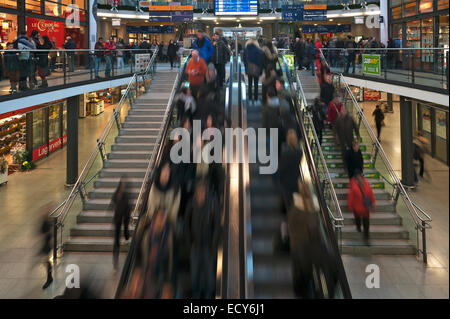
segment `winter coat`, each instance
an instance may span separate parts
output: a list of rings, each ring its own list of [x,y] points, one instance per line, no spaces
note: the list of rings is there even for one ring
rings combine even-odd
[[[178,46],[174,43],[170,43],[167,50],[167,54],[170,58],[174,59],[175,58],[177,54]]]
[[[19,55],[18,59],[21,60],[29,60],[30,58],[30,53],[28,50],[31,50],[36,49],[34,42],[29,41],[27,37],[24,35],[20,35],[16,41],[17,41],[17,49],[20,50],[27,50],[26,52],[21,52]]]
[[[5,72],[12,72],[19,71],[19,61],[17,52],[8,52],[8,50],[6,50],[4,54],[4,60]]]
[[[105,48],[107,51],[103,54],[106,56],[112,56],[113,54],[113,50],[117,49],[116,48],[116,46],[114,42],[111,42],[109,41],[104,43]]]
[[[104,49],[105,51],[104,43],[98,42],[96,42],[95,45],[94,50],[95,48],[95,56],[98,57],[103,57],[104,55]]]
[[[302,152],[299,148],[295,148],[287,144],[283,144],[280,156],[278,170],[279,174],[280,184],[283,190],[291,194],[298,191],[298,179],[300,174],[299,167],[300,162],[302,157]]]
[[[316,41],[315,43],[316,51],[316,59],[319,59],[321,55],[321,53],[320,49],[324,48],[323,47],[321,42],[320,41]]]
[[[129,195],[127,191],[125,189],[122,194],[123,195],[119,195],[119,189],[117,189],[112,198],[112,202],[114,206],[114,216],[113,220],[115,225],[120,225],[121,222],[124,217],[129,218],[131,212],[131,208],[129,199]]]
[[[196,86],[200,85],[204,83],[205,75],[206,75],[207,67],[205,61],[202,57],[198,57],[198,59],[193,59],[192,57],[189,61],[184,73],[188,74],[188,80],[190,84]]]
[[[272,97],[274,98],[267,99],[267,103],[263,106],[262,123],[262,126],[268,130],[271,128],[277,128],[277,130],[280,126],[280,102],[278,97]]]
[[[117,50],[116,53],[117,51],[117,56],[120,57],[124,56],[123,55],[123,53],[124,45],[122,43],[118,42],[116,46]]]
[[[297,42],[296,42],[294,46],[294,50],[295,54],[298,59],[302,59],[304,55],[305,51],[305,43],[301,40]],[[300,61],[301,63],[301,60]]]
[[[256,40],[249,39],[251,40],[248,40],[245,46],[243,57],[246,73],[248,76],[248,71],[249,65],[250,63],[255,65],[259,67],[260,73],[259,73],[261,76],[263,68],[262,59],[262,53]]]
[[[332,84],[325,81],[323,81],[321,86],[320,97],[321,101],[325,103],[328,106],[331,101],[332,101],[335,90],[333,85]]]
[[[337,105],[332,102],[334,101],[330,101],[328,105],[328,122],[334,125],[335,122],[338,116],[338,111],[339,113],[343,105],[340,101]]]
[[[207,63],[209,62],[213,54],[214,50],[214,49],[211,42],[209,38],[205,37],[203,37],[202,41],[199,41],[199,39],[196,39],[193,43],[193,49],[197,50],[199,52],[199,56]]]
[[[271,52],[269,48],[266,46],[264,46],[263,49],[262,61],[263,69],[265,72],[265,74],[269,74],[271,69],[272,70],[276,70],[276,64],[278,60],[278,53],[277,49],[273,46],[273,52]]]
[[[359,149],[356,153],[351,147],[345,154],[345,161],[347,165],[348,175],[349,173],[349,178],[352,178],[356,169],[361,170],[359,171],[363,172],[364,164],[362,154],[360,150]]]
[[[76,46],[74,41],[71,38],[70,40],[64,43],[63,45],[64,49],[69,50],[75,50]],[[74,55],[75,53],[74,51],[70,51],[66,53],[69,55]]]
[[[37,63],[38,67],[42,68],[46,68],[48,65],[48,57],[49,51],[40,51],[36,53],[36,56],[38,60]],[[40,43],[37,45],[37,49],[42,50],[48,50],[52,49],[52,45],[51,42],[48,42],[41,45]]]
[[[370,209],[364,206],[364,202],[363,197],[361,190],[364,192],[364,196],[370,200],[372,204],[371,209],[375,212],[376,204],[373,192],[370,185],[367,180],[363,177],[364,182],[361,188],[357,184],[355,177],[353,177],[350,181],[348,196],[347,201],[347,205],[350,211],[354,212],[357,216],[361,217],[368,218],[370,213]]]
[[[219,38],[218,42],[217,40],[216,42],[214,46],[213,45],[214,51],[211,60],[214,64],[225,64],[228,62],[231,52],[228,47],[225,43],[223,39],[224,38]]]
[[[382,124],[381,123],[384,119],[384,115],[381,109],[380,108],[376,108],[373,112],[372,114],[375,118],[375,122],[378,124]]]
[[[345,150],[347,148],[351,148],[354,139],[353,134],[354,130],[357,136],[359,134],[358,129],[356,124],[352,116],[348,112],[345,116],[339,115],[336,120],[334,130],[335,128],[335,133],[341,147],[341,150]]]

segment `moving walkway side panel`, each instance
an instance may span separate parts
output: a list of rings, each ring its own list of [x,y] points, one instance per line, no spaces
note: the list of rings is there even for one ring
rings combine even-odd
[[[343,298],[351,298],[351,293],[340,254],[334,229],[328,211],[326,202],[320,185],[321,185],[317,170],[312,153],[311,146],[307,137],[307,133],[304,124],[303,115],[300,110],[300,105],[295,93],[295,91],[289,71],[286,64],[284,64],[283,69],[288,81],[296,118],[300,129],[300,134],[302,137],[303,155],[306,160],[313,185],[319,204],[319,216],[325,232],[325,239],[331,255],[330,257],[334,259],[335,265],[334,265],[337,272],[338,287],[340,290]]]

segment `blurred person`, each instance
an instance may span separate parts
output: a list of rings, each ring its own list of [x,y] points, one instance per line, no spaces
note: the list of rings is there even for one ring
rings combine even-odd
[[[75,43],[72,39],[71,36],[67,36],[63,46],[64,49],[68,51],[66,53],[67,55],[69,68],[69,72],[74,72],[74,59],[75,53],[74,51],[76,47]]]
[[[277,70],[276,65],[278,61],[278,53],[277,48],[273,46],[272,42],[268,41],[267,41],[264,46],[262,50],[263,50],[262,59],[262,65],[264,73],[266,76],[270,75],[272,70]]]
[[[277,78],[278,80],[277,74],[275,69],[270,69],[268,72],[264,71],[264,73],[261,79],[262,87],[262,103],[264,106],[267,102],[267,98],[268,90],[271,89],[275,90],[276,93],[276,84]]]
[[[340,101],[339,96],[335,93],[332,100],[329,102],[328,109],[328,122],[330,123],[331,127],[334,127],[335,123],[336,120],[343,106],[342,102]]]
[[[261,76],[263,68],[262,61],[262,52],[255,38],[251,38],[246,42],[244,51],[243,55],[243,59],[245,67],[245,72],[248,78],[248,97],[249,101],[258,101],[258,93],[259,77]]]
[[[314,101],[314,105],[311,109],[312,117],[314,128],[317,134],[318,139],[320,144],[322,144],[323,134],[323,130],[325,126],[325,124],[327,120],[327,114],[328,108],[326,104],[321,101],[317,97]]]
[[[176,230],[178,221],[177,221],[180,202],[180,186],[172,169],[169,162],[166,162],[161,164],[156,173],[155,180],[151,188],[148,199],[147,218],[151,219],[154,213],[158,209],[163,209],[168,216],[168,220],[171,224],[172,229]]]
[[[349,179],[351,179],[354,175],[357,170],[362,173],[364,168],[364,163],[362,153],[359,147],[359,143],[358,140],[354,140],[352,144],[352,148],[349,149],[345,154],[345,160],[347,168]]]
[[[383,112],[381,109],[379,104],[377,104],[375,109],[372,114],[374,117],[375,122],[377,131],[377,137],[379,141],[380,139],[380,135],[383,122],[383,121],[385,117]]]
[[[46,266],[47,276],[46,281],[42,287],[42,289],[46,289],[51,285],[53,281],[52,270],[52,265],[49,254],[52,250],[52,244],[53,232],[52,221],[47,214],[52,211],[54,206],[55,206],[53,202],[49,202],[41,208],[42,214],[38,232],[41,238],[41,247],[38,253],[39,258],[42,263]]]
[[[353,212],[357,231],[361,233],[361,220],[363,225],[364,231],[364,239],[367,241],[369,238],[369,226],[370,210],[375,211],[376,205],[374,195],[370,185],[366,178],[363,177],[358,169],[356,169],[352,178],[350,181],[347,203],[348,208]]]
[[[266,135],[267,139],[270,139],[270,128],[274,128],[279,129],[280,125],[280,101],[275,90],[271,86],[267,92],[266,104],[263,105],[262,114],[262,127],[266,129]]]
[[[177,57],[178,45],[171,39],[169,42],[168,48],[167,50],[167,54],[170,64],[172,70],[175,62]]]
[[[232,53],[225,41],[223,37],[221,37],[220,32],[216,31],[213,37],[213,45],[214,51],[212,56],[211,61],[214,65],[217,71],[217,80],[218,86],[220,89],[223,85],[225,78],[225,66],[229,59]]]
[[[340,106],[339,114],[335,122],[334,129],[337,142],[341,149],[342,154],[342,158],[347,168],[347,164],[345,161],[346,156],[346,152],[352,149],[352,145],[354,140],[354,133],[359,140],[359,130],[352,116],[349,114],[344,106]]]
[[[26,35],[26,31],[22,31],[15,42],[14,47],[21,51],[18,56],[19,64],[19,72],[20,76],[19,81],[19,90],[24,91],[28,90],[34,87],[34,83],[30,82],[30,87],[27,86],[27,79],[31,72],[31,67],[30,63],[31,57],[31,50],[35,49],[34,43],[28,39]]]
[[[208,185],[203,181],[197,181],[195,188],[194,198],[189,202],[186,212],[186,218],[185,225],[187,241],[191,244],[191,266],[192,298],[205,298],[209,299],[214,297],[215,277],[215,266],[218,243],[221,235],[221,223],[220,208],[218,204],[217,197],[208,190]]]
[[[10,51],[14,50],[14,45],[12,42],[8,42],[7,45],[6,50],[4,54],[5,74],[8,79],[9,77],[10,83],[10,88],[9,93],[12,94],[17,93],[18,89],[17,86],[20,79],[20,66],[18,57],[20,53]]]
[[[36,77],[38,59],[38,53],[39,52],[35,51],[30,54],[31,58],[30,61],[30,72],[29,77],[30,87],[33,88],[38,85]],[[38,47],[40,44],[40,34],[38,30],[34,30],[31,32],[30,39],[29,37],[30,41],[34,45],[34,49],[38,49]]]
[[[95,78],[100,80],[99,71],[102,59],[104,56],[105,47],[104,45],[103,38],[101,37],[99,37],[97,42],[96,42],[94,47],[95,61]]]
[[[161,50],[162,58],[163,62],[167,62],[168,60],[168,44],[163,41],[161,43]]]
[[[413,154],[413,159],[419,162],[419,176],[423,178],[425,172],[424,168],[424,164],[425,154],[429,154],[430,152],[430,144],[428,140],[424,137],[422,132],[418,132],[416,137],[413,140],[413,145],[414,149]],[[418,182],[417,175],[415,171],[416,178],[415,176],[416,183]],[[430,177],[429,173],[428,172],[428,177]]]
[[[294,51],[297,64],[297,69],[299,70],[303,70],[304,66],[305,52],[305,44],[302,38],[297,37],[296,40],[294,47]]]
[[[328,74],[324,76],[324,80],[321,84],[320,89],[320,99],[328,108],[329,103],[332,101],[335,94],[335,89],[332,83],[332,79],[331,74]]]
[[[118,269],[118,263],[120,247],[120,235],[122,223],[124,228],[124,236],[126,241],[128,242],[130,237],[129,232],[129,224],[131,211],[130,198],[127,188],[127,184],[126,179],[122,177],[112,198],[112,203],[114,207],[114,215],[113,219],[114,225],[114,234],[113,257],[113,261],[114,269]]]
[[[124,39],[119,39],[116,45],[116,49],[117,49],[116,53],[117,65],[117,69],[121,69],[124,68],[124,52],[125,46],[123,40]]]
[[[214,51],[214,49],[211,42],[209,38],[205,35],[203,30],[199,30],[197,33],[197,36],[193,43],[193,49],[198,51],[198,55],[203,59],[205,63],[209,63]]]
[[[331,82],[331,71],[327,64],[326,60],[322,57],[321,56],[319,66],[316,71],[317,76],[318,78],[319,86],[322,86],[324,82],[325,82],[327,77],[330,77],[330,84]]]
[[[308,63],[307,64],[309,69],[310,69],[313,76],[315,75],[315,61],[316,49],[315,45],[311,39],[308,39],[306,44],[307,56]]]
[[[57,55],[58,52],[55,50],[57,50],[56,43],[56,39],[57,38],[53,37],[51,42],[52,46],[51,50],[49,54],[50,60],[50,64],[49,69],[50,67],[50,73],[56,72],[55,71]]]
[[[188,76],[188,81],[189,81],[192,93],[193,96],[197,96],[197,92],[200,86],[204,83],[206,74],[207,68],[205,61],[199,54],[198,50],[192,50],[191,57],[185,70],[185,72]]]
[[[37,57],[37,65],[38,73],[41,79],[41,84],[39,87],[45,88],[48,87],[48,83],[46,77],[47,68],[49,63],[48,54],[49,56],[49,51],[38,51],[36,55]],[[51,50],[52,46],[52,44],[49,39],[46,35],[42,37],[42,42],[41,42],[37,45],[37,49],[40,50]]]
[[[106,51],[104,52],[105,64],[105,77],[107,78],[111,77],[111,71],[113,68],[113,58],[114,52],[116,49],[116,45],[112,37],[110,37],[109,40],[104,45]]]
[[[209,92],[213,94],[215,96],[218,88],[217,79],[217,72],[215,67],[213,63],[209,63],[207,66],[207,71],[205,75],[206,85],[208,88]]]
[[[352,36],[348,35],[347,39],[345,42],[346,53],[347,61],[345,71],[345,73],[348,73],[351,65],[353,68],[352,72],[354,75],[355,71],[356,50],[356,44]]]
[[[145,38],[143,41],[142,40],[138,47],[141,51],[138,53],[150,53],[150,49],[152,49],[152,47],[146,40]]]
[[[321,50],[323,47],[319,37],[316,37],[315,43],[316,51],[315,61],[316,63],[316,69],[318,70],[320,68]]]

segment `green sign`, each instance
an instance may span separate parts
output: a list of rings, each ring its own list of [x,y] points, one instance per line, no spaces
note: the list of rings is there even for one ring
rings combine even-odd
[[[363,73],[366,74],[372,75],[376,75],[380,76],[381,74],[380,55],[364,54],[362,55],[363,65]]]
[[[294,55],[290,54],[285,54],[284,57],[286,60],[286,62],[288,66],[289,70],[294,71],[295,69],[294,59]]]

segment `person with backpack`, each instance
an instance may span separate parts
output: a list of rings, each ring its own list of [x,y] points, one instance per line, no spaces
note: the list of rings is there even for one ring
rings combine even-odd
[[[5,74],[10,80],[10,88],[9,93],[12,94],[17,93],[17,85],[19,81],[20,75],[19,71],[20,65],[19,67],[18,52],[10,52],[15,49],[12,42],[7,42],[7,49],[4,54]]]
[[[29,88],[27,85],[27,79],[30,75],[31,71],[31,55],[30,51],[36,49],[34,42],[28,39],[27,34],[26,36],[26,31],[22,31],[14,44],[14,48],[16,48],[21,51],[18,56],[19,64],[19,71],[20,75],[19,82],[19,90],[22,91],[28,90],[34,88],[34,84],[30,79]]]
[[[322,144],[323,132],[327,118],[327,112],[328,108],[326,104],[322,102],[321,102],[319,98],[316,98],[313,106],[311,109],[313,124],[317,135],[319,140],[319,143]]]
[[[381,128],[383,123],[384,118],[385,118],[382,110],[381,109],[379,104],[377,104],[375,109],[372,114],[373,117],[374,115],[377,132],[377,137],[379,141],[380,139]]]
[[[303,61],[305,50],[305,45],[303,41],[300,37],[297,37],[294,46],[295,57],[298,71],[303,69]]]
[[[308,38],[307,43],[307,54],[309,69],[310,67],[313,77],[315,74],[315,65],[316,47],[312,40]]]
[[[193,43],[193,49],[197,50],[200,57],[204,60],[206,64],[209,63],[214,51],[214,49],[210,40],[204,33],[201,29],[197,33],[197,38]]]
[[[367,241],[369,238],[369,226],[370,228],[369,219],[371,210],[375,211],[376,204],[373,192],[369,183],[366,178],[362,177],[360,169],[355,169],[354,175],[350,181],[347,203],[349,210],[353,212],[357,231],[361,233],[361,221],[364,229],[364,239]]]
[[[258,101],[258,88],[259,78],[262,73],[262,52],[256,39],[252,38],[247,41],[245,47],[243,57],[245,68],[245,72],[248,77],[248,99],[251,101]]]
[[[219,88],[222,88],[225,78],[225,66],[228,61],[232,53],[225,41],[223,37],[220,36],[220,32],[216,31],[213,38],[213,45],[214,51],[212,56],[211,61],[214,65],[217,71],[217,83]]]

